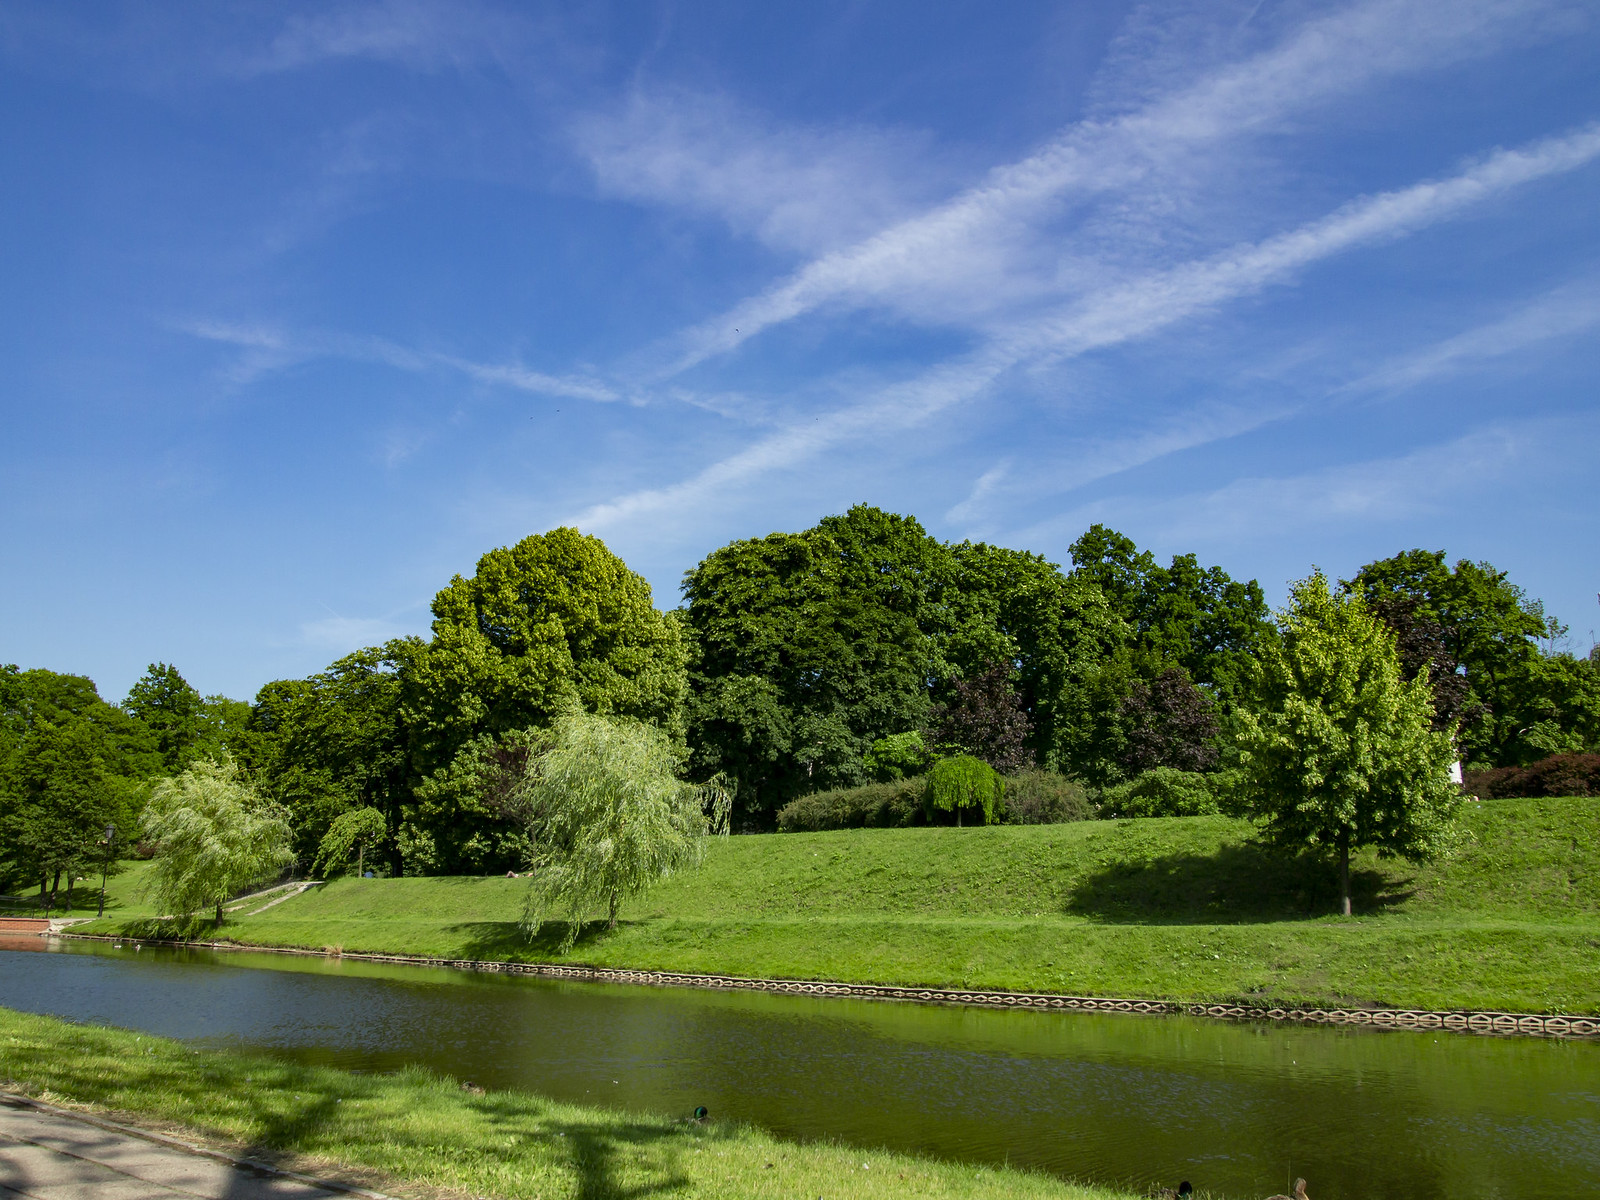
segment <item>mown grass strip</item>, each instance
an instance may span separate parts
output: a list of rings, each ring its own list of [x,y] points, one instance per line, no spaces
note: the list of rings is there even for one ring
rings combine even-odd
[[[414,1195],[438,1193],[517,1198],[753,1197],[840,1196],[863,1197],[1038,1198],[1042,1200],[1129,1200],[1132,1194],[1063,1182],[1043,1174],[943,1162],[833,1145],[784,1143],[748,1126],[647,1117],[557,1102],[520,1092],[469,1092],[453,1081],[416,1069],[379,1077],[284,1062],[266,1056],[192,1049],[174,1041],[0,1009],[0,1085],[57,1104],[89,1106],[134,1122],[188,1131],[247,1157],[283,1162],[310,1173],[336,1173],[385,1191]]]
[[[606,967],[938,987],[965,987],[1287,1007],[1379,1007],[1597,1014],[1600,1006],[1600,798],[1487,801],[1465,808],[1460,847],[1446,860],[1418,868],[1360,855],[1355,864],[1357,918],[1328,917],[1338,891],[1331,866],[1321,859],[1266,850],[1251,843],[1249,825],[1223,818],[1093,821],[1057,826],[867,830],[734,837],[715,845],[703,868],[671,878],[625,909],[619,930],[588,929],[569,956],[557,953],[559,931],[531,944],[517,927],[526,881],[501,878],[345,879],[205,934],[246,944],[506,961],[566,961]],[[132,905],[89,930],[158,933]]]

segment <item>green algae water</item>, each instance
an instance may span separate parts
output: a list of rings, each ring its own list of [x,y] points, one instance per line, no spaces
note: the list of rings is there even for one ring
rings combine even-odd
[[[137,1029],[206,1045],[265,1050],[301,1061],[374,1072],[416,1063],[472,1083],[639,1111],[685,1114],[704,1103],[715,1117],[752,1122],[786,1137],[831,1139],[977,1163],[1008,1163],[1135,1189],[1187,1179],[1216,1196],[1262,1197],[1304,1175],[1316,1200],[1512,1200],[1600,1194],[1600,1044],[1433,1033],[1220,1023],[1196,1018],[1016,1011],[579,983],[289,956],[34,940],[0,949],[0,1006]]]

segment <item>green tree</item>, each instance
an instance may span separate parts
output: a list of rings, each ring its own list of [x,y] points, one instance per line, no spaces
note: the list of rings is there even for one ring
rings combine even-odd
[[[915,520],[859,505],[804,532],[736,542],[715,551],[684,577],[685,619],[691,642],[690,739],[698,772],[722,772],[736,780],[742,821],[751,827],[770,828],[778,808],[800,793],[859,784],[866,779],[865,754],[877,740],[923,727],[929,709],[929,680],[938,674],[937,652],[930,631],[940,623],[933,590],[947,553]]]
[[[1349,856],[1354,849],[1372,845],[1382,855],[1421,860],[1444,846],[1460,796],[1447,775],[1455,755],[1448,736],[1431,728],[1432,701],[1425,672],[1409,682],[1403,678],[1392,634],[1358,595],[1334,596],[1320,571],[1293,586],[1289,607],[1279,615],[1280,639],[1265,645],[1255,686],[1258,708],[1240,716],[1241,778],[1235,799],[1260,820],[1263,837],[1281,847],[1325,847],[1338,855],[1343,913],[1350,915]]]
[[[1409,619],[1436,624],[1447,660],[1460,665],[1471,691],[1459,705],[1469,718],[1457,733],[1463,759],[1486,765],[1517,765],[1549,753],[1548,746],[1585,743],[1584,726],[1600,719],[1600,705],[1591,706],[1582,695],[1581,680],[1563,665],[1551,665],[1551,660],[1569,656],[1541,654],[1539,640],[1557,638],[1565,630],[1534,599],[1491,564],[1460,559],[1451,567],[1443,552],[1414,549],[1364,566],[1345,586],[1381,608],[1403,605]]]
[[[153,734],[165,773],[174,774],[181,771],[197,758],[219,752],[221,748],[203,698],[182,676],[175,667],[165,663],[152,663],[145,674],[133,686],[123,703],[124,709],[142,722]]]
[[[500,734],[484,734],[463,746],[450,763],[434,772],[418,785],[404,809],[404,819],[396,835],[407,873],[422,875],[483,875],[523,869],[533,861],[534,847],[528,834],[527,820],[507,779],[520,778],[533,745],[540,739],[538,730],[513,730]]]
[[[1010,664],[1017,694],[1032,729],[1026,743],[1036,763],[1077,773],[1086,762],[1114,754],[1101,744],[1104,734],[1085,702],[1086,694],[1104,691],[1108,662],[1121,653],[1132,635],[1130,627],[1112,609],[1096,582],[1068,576],[1040,555],[982,543],[963,542],[949,547],[948,565],[938,583],[935,635],[939,678],[974,679],[993,663]],[[937,687],[934,699],[947,703],[952,697],[953,685]]]
[[[1182,667],[1189,677],[1227,706],[1242,701],[1241,684],[1262,644],[1272,633],[1265,597],[1257,581],[1235,581],[1218,566],[1202,567],[1193,553],[1173,557],[1168,567],[1160,567],[1148,551],[1139,551],[1132,539],[1096,523],[1071,546],[1074,577],[1096,583],[1112,608],[1132,629],[1131,647],[1143,651],[1157,672],[1172,663]],[[1146,678],[1154,678],[1152,671],[1140,671]]]
[[[320,843],[317,856],[312,869],[313,873],[325,877],[333,871],[348,869],[352,853],[356,856],[357,876],[364,875],[364,851],[380,843],[387,836],[387,827],[382,813],[370,806],[347,811],[333,821]]]
[[[648,583],[632,571],[597,538],[560,528],[484,554],[472,578],[455,577],[433,600],[433,638],[404,672],[403,718],[409,728],[415,765],[423,775],[445,765],[473,737],[544,724],[573,702],[589,711],[650,722],[674,737],[682,737],[686,654],[679,624],[654,608]]]
[[[409,730],[402,717],[403,676],[424,648],[419,639],[405,638],[343,656],[324,671],[303,680],[274,681],[259,691],[250,719],[247,766],[263,791],[285,809],[294,833],[294,848],[301,862],[310,862],[329,828],[342,813],[365,807],[377,808],[391,829],[399,828],[416,781],[410,755]],[[389,868],[398,875],[401,864],[390,847]]]
[[[1004,807],[1005,779],[983,760],[970,755],[956,755],[936,761],[927,773],[925,803],[931,811],[954,812],[957,825],[961,825],[964,812],[976,810],[983,825],[998,821]]]
[[[710,833],[726,830],[731,797],[719,784],[691,785],[678,778],[681,753],[661,730],[643,723],[572,711],[558,717],[527,762],[519,790],[537,855],[523,922],[531,937],[558,911],[568,918],[563,950],[572,948],[584,917],[600,906],[607,910],[609,928],[615,928],[620,902],[676,871],[700,862]]]
[[[135,830],[137,814],[147,791],[145,776],[160,766],[150,734],[136,719],[103,701],[89,679],[42,670],[22,671],[13,665],[0,667],[0,884],[19,878],[39,883],[42,900],[48,894],[52,906],[63,875],[70,880],[78,865],[99,861],[106,825],[115,827],[114,844],[125,845]]]
[[[203,759],[156,786],[142,817],[144,838],[157,848],[144,891],[166,912],[186,921],[200,910],[215,906],[217,924],[224,920],[223,904],[248,886],[268,880],[293,862],[289,827],[279,810],[244,781],[231,759],[218,761]]]

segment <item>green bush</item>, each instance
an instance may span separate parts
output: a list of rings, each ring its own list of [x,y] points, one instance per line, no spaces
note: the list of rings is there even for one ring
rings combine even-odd
[[[1101,815],[1109,817],[1164,817],[1214,815],[1220,812],[1216,784],[1211,776],[1164,767],[1157,767],[1142,773],[1130,781],[1104,789],[1101,795]]]
[[[940,759],[927,771],[924,803],[930,817],[939,812],[953,813],[958,826],[964,823],[964,813],[970,811],[980,825],[997,823],[1004,808],[1006,785],[1005,779],[987,763],[971,755],[962,754]]]
[[[913,778],[820,792],[797,798],[779,810],[777,820],[780,831],[800,832],[869,827],[897,827],[920,823],[925,782],[920,776]]]
[[[1082,784],[1055,771],[1035,768],[1008,777],[1006,787],[1004,821],[1011,824],[1051,824],[1092,819],[1095,815],[1095,808]]]

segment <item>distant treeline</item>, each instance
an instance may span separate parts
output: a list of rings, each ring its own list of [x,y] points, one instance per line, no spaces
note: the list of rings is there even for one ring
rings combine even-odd
[[[719,773],[736,783],[736,828],[773,829],[779,808],[800,796],[904,777],[949,754],[970,753],[1009,775],[1032,768],[1061,773],[1092,789],[1111,788],[1155,767],[1204,772],[1227,767],[1233,722],[1253,705],[1253,663],[1276,633],[1260,587],[1182,554],[1164,566],[1121,534],[1097,524],[1073,544],[1069,569],[1027,551],[931,538],[915,519],[860,505],[804,531],[731,542],[685,574],[682,608],[656,610],[647,584],[598,540],[564,527],[485,554],[471,578],[456,577],[434,598],[432,637],[399,639],[345,656],[310,678],[267,683],[250,704],[199,695],[172,666],[156,663],[119,706],[104,701],[85,677],[0,667],[0,879],[31,884],[129,847],[149,782],[203,757],[231,754],[265,796],[286,809],[305,863],[334,819],[352,808],[375,806],[388,821],[387,869],[409,873],[488,873],[521,867],[528,847],[481,786],[481,765],[511,733],[545,725],[566,706],[642,720],[666,730],[682,748],[684,774],[700,780]],[[1525,766],[1555,754],[1600,750],[1600,659],[1555,650],[1566,631],[1493,566],[1414,549],[1367,565],[1342,586],[1361,595],[1393,630],[1406,674],[1430,673],[1437,729],[1455,730],[1463,761],[1479,769]]]

